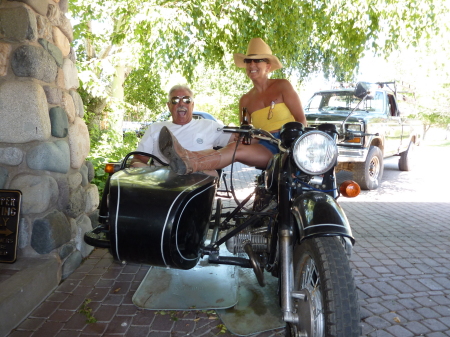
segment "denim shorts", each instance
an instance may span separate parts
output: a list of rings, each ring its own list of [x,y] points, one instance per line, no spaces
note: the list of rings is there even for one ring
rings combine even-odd
[[[266,140],[259,140],[259,142],[258,143],[262,145],[268,149],[274,155],[280,152],[277,144],[275,144]],[[274,132],[276,133],[272,133],[272,134],[275,138],[280,139],[280,132]]]

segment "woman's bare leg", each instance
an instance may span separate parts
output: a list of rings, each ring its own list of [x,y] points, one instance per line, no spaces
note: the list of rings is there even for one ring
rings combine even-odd
[[[160,132],[159,143],[160,150],[169,160],[170,167],[178,174],[182,175],[200,171],[218,169],[224,168],[232,163],[233,159],[250,166],[261,167],[266,167],[268,162],[273,156],[271,152],[265,147],[257,143],[246,145],[239,143],[236,150],[236,142],[232,143],[217,151],[212,149],[197,151],[189,151],[182,147],[167,127],[163,127]]]
[[[273,154],[267,148],[260,144],[256,143],[249,145],[245,145],[240,143],[236,151],[235,160],[249,166],[260,167],[266,167],[269,161],[273,156]],[[217,151],[221,152],[221,157],[219,167],[216,168],[223,168],[231,164],[236,147],[236,143],[233,142]]]

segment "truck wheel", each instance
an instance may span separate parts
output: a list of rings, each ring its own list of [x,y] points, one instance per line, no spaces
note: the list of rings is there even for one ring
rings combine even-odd
[[[375,146],[371,146],[370,148],[365,162],[361,163],[356,163],[354,172],[353,173],[353,179],[360,185],[361,189],[366,190],[373,190],[378,188],[381,182],[382,177],[384,168],[383,160],[383,156],[381,150]]]
[[[400,157],[398,165],[400,171],[411,171],[413,168],[415,161],[415,147],[416,147],[413,141],[411,141],[406,151],[400,153]]]

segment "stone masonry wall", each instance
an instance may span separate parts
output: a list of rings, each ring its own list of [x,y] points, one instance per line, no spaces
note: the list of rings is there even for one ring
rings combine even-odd
[[[66,15],[69,0],[0,0],[0,189],[13,189],[22,191],[22,206],[19,226],[18,259],[22,256],[31,257],[53,254],[61,261],[61,278],[68,276],[93,249],[82,241],[84,233],[92,228],[91,222],[99,203],[98,188],[90,182],[94,177],[93,165],[84,161],[90,150],[87,126],[83,120],[84,110],[81,98],[77,91],[79,85],[74,54],[69,43],[74,39],[72,27]]]

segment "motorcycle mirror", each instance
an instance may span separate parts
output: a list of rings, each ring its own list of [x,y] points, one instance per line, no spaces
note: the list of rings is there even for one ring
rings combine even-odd
[[[340,127],[340,139],[344,139],[342,138],[345,137],[346,130],[345,129],[345,124],[348,119],[357,109],[362,102],[367,99],[373,99],[373,96],[370,96],[371,91],[370,91],[372,84],[367,82],[358,82],[354,91],[354,96],[355,96],[360,99],[360,101],[347,116],[341,124]]]

